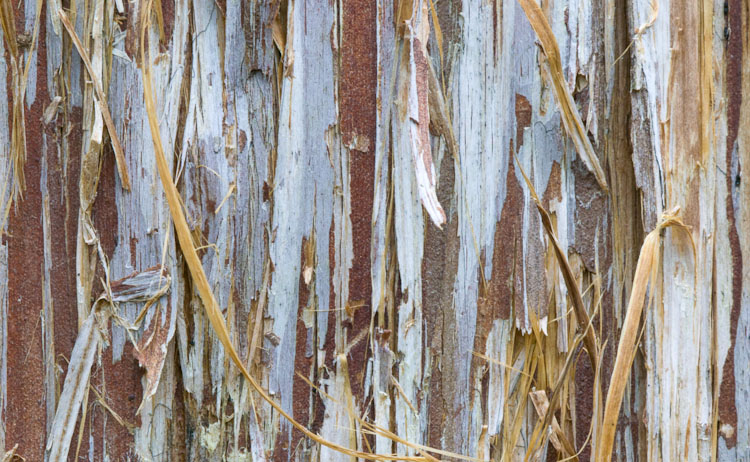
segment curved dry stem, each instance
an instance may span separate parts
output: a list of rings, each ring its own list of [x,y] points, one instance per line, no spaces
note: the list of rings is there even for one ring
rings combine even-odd
[[[66,30],[69,34],[85,66],[94,85],[94,89],[97,97],[96,99],[109,134],[115,156],[116,164],[123,188],[128,191],[130,190],[130,182],[122,146],[116,133],[114,122],[109,111],[106,98],[100,82],[95,73],[87,52],[76,33],[73,26],[62,9],[58,11],[59,17]]]
[[[545,56],[546,56],[554,91],[559,108],[564,127],[574,144],[577,152],[588,169],[594,174],[599,185],[607,193],[608,188],[604,172],[587,134],[580,115],[564,77],[559,48],[553,32],[541,8],[535,0],[518,0],[540,42]]]
[[[154,148],[158,173],[164,190],[175,227],[179,244],[194,283],[197,288],[210,324],[229,357],[245,378],[260,396],[293,426],[307,437],[320,444],[347,455],[367,460],[382,461],[398,459],[420,461],[424,460],[437,461],[434,457],[428,455],[421,457],[407,457],[390,454],[366,453],[348,448],[322,438],[297,421],[282,408],[260,385],[249,373],[231,342],[226,324],[208,281],[201,262],[196,251],[175,184],[166,161],[160,135],[159,126],[153,95],[150,68],[150,59],[144,51],[145,33],[150,22],[150,15],[147,14],[141,28],[140,41],[140,51],[144,90],[144,97]],[[406,442],[384,430],[384,435],[399,443],[406,444]],[[149,0],[146,6],[146,11],[150,11],[153,0]],[[472,459],[454,455],[468,460]]]
[[[618,417],[629,373],[636,353],[638,329],[644,306],[645,297],[650,280],[653,282],[658,270],[660,255],[660,234],[662,230],[673,226],[684,231],[689,235],[693,249],[694,259],[697,254],[694,242],[687,226],[679,217],[679,206],[663,214],[659,224],[645,238],[637,264],[631,293],[617,351],[615,362],[610,381],[610,386],[605,404],[605,409],[601,432],[597,446],[596,461],[601,462],[609,462],[613,446]]]
[[[549,214],[543,206],[540,201],[533,185],[523,169],[517,158],[515,158],[520,171],[530,191],[531,196],[539,212],[544,229],[552,244],[557,259],[570,297],[579,323],[585,327],[583,342],[588,354],[592,370],[596,370],[599,355],[598,340],[589,316],[584,306],[581,292],[569,263],[565,252],[560,245],[556,237]]]

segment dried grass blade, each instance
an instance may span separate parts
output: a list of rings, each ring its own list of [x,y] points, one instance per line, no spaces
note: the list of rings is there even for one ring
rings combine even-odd
[[[0,22],[3,32],[3,36],[9,52],[9,58],[8,62],[11,72],[11,78],[12,92],[10,100],[12,104],[10,158],[14,179],[14,185],[12,191],[13,200],[22,197],[25,186],[25,179],[24,168],[26,160],[26,144],[24,104],[26,79],[27,74],[22,72],[21,67],[22,54],[18,44],[15,26],[15,14],[11,1],[1,1],[0,6]],[[26,71],[29,68],[27,61]]]
[[[227,326],[211,289],[194,245],[184,212],[180,204],[180,199],[169,168],[167,164],[161,140],[153,95],[150,70],[150,59],[146,59],[143,45],[141,45],[141,56],[145,102],[154,148],[158,173],[163,187],[174,223],[180,247],[187,264],[194,283],[198,290],[207,316],[215,334],[231,360],[259,395],[293,426],[307,437],[320,444],[347,455],[368,460],[383,461],[395,459],[393,455],[367,453],[347,448],[322,438],[297,421],[275,402],[249,373],[231,342]],[[145,32],[151,18],[144,21],[141,30],[141,44],[145,44]],[[149,6],[145,11],[151,11]]]
[[[573,303],[574,311],[580,325],[585,326],[585,335],[583,341],[587,351],[591,364],[592,370],[596,370],[598,359],[598,341],[589,317],[583,303],[582,296],[576,280],[567,258],[566,254],[561,247],[556,237],[549,214],[543,206],[540,201],[533,185],[526,174],[517,158],[516,157],[517,164],[528,187],[532,198],[535,203],[540,215],[543,227],[552,244],[570,297]]]
[[[15,28],[15,14],[12,6],[12,2],[3,0],[0,4],[0,24],[3,30],[3,35],[11,56],[16,58],[19,54],[19,50]]]
[[[18,449],[18,444],[15,444],[14,447],[7,451],[5,453],[2,459],[2,462],[12,462],[17,459],[21,460],[25,460],[20,456],[15,453]]]
[[[444,55],[443,46],[443,36],[442,31],[439,20],[438,14],[433,0],[429,0],[430,11],[432,18],[432,22],[435,35],[436,42],[438,46],[439,55],[441,66],[442,68],[443,59]]]
[[[518,0],[526,15],[541,44],[549,66],[551,79],[565,129],[575,145],[576,150],[586,166],[595,176],[600,186],[604,191],[608,191],[606,177],[591,143],[586,134],[581,118],[564,77],[558,44],[544,13],[535,0]]]
[[[550,436],[550,440],[557,451],[562,454],[567,458],[574,461],[578,461],[575,449],[565,435],[557,420],[553,415],[551,425],[553,431]],[[549,403],[545,390],[535,390],[530,393],[530,397],[540,420],[544,421],[549,409]]]
[[[638,330],[649,280],[654,281],[657,273],[660,259],[660,234],[662,230],[673,226],[687,232],[693,245],[693,254],[696,255],[695,246],[688,228],[678,215],[680,208],[675,208],[663,215],[659,224],[645,238],[637,264],[630,297],[615,360],[606,401],[604,415],[601,432],[595,461],[606,462],[610,460],[619,413],[628,377],[636,353]]]
[[[119,424],[127,430],[132,436],[135,432],[138,427],[122,418],[115,410],[110,407],[105,398],[95,387],[90,385],[90,390],[92,390],[96,396],[96,400],[98,404],[110,414],[115,420]]]
[[[59,18],[70,36],[92,80],[97,97],[97,102],[107,127],[114,152],[118,171],[124,189],[130,191],[130,185],[129,177],[123,151],[122,146],[116,133],[115,126],[107,105],[106,100],[101,84],[97,78],[88,55],[75,31],[75,30],[64,11],[61,8],[58,12]]]

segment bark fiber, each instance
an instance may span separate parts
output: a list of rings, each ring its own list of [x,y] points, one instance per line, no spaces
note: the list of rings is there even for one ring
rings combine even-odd
[[[362,452],[419,456],[424,452],[366,427],[371,422],[403,440],[482,461],[560,460],[580,449],[580,461],[596,455],[603,409],[642,243],[664,214],[676,207],[690,232],[665,229],[639,326],[639,342],[617,421],[612,461],[748,461],[750,454],[750,269],[750,186],[742,171],[750,153],[750,10],[744,0],[543,0],[539,5],[559,50],[557,59],[527,17],[529,0],[0,0],[0,93],[8,95],[0,113],[0,456],[13,449],[27,461],[79,460],[212,461],[350,461],[355,459],[308,439],[260,397],[236,368],[215,333],[184,258],[160,178],[144,94],[143,59],[149,60],[160,138],[198,254],[240,360],[280,407],[325,440]],[[576,280],[597,341],[598,374],[580,345],[581,324],[530,187],[537,193]],[[59,13],[63,9],[83,47],[79,52]],[[548,404],[556,412],[549,429],[540,427]],[[118,166],[112,140],[116,134],[125,156]],[[116,133],[110,133],[102,105],[109,109]]]

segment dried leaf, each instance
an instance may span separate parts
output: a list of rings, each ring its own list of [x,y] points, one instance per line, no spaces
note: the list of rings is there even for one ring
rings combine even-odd
[[[43,115],[43,121],[45,125],[50,123],[56,115],[59,105],[62,101],[62,97],[57,94],[52,100],[49,105],[45,109]]]
[[[151,323],[143,334],[135,349],[135,357],[139,360],[139,364],[146,369],[146,385],[143,398],[136,413],[140,413],[144,405],[156,392],[166,356],[168,345],[174,334],[174,318],[171,304],[167,303],[166,313],[161,313],[161,309],[157,309],[151,319]],[[140,272],[135,272],[110,284],[109,294],[103,294],[99,300],[106,299],[112,302],[145,302],[144,306],[136,319],[135,324],[139,324],[153,304],[170,290],[171,278],[165,269],[160,264]]]
[[[557,451],[565,456],[566,459],[578,461],[575,449],[565,435],[560,426],[556,417],[553,416],[551,422],[552,432],[550,435],[550,440]],[[549,409],[549,403],[545,390],[533,390],[529,395],[539,417],[543,422]]]
[[[285,51],[286,45],[286,19],[283,15],[279,9],[276,14],[273,20],[271,25],[272,29],[272,38],[276,46],[281,54],[283,55]]]
[[[110,284],[111,296],[111,301],[116,302],[152,302],[168,292],[171,282],[171,277],[161,265],[156,265],[140,272],[135,272],[115,281]]]

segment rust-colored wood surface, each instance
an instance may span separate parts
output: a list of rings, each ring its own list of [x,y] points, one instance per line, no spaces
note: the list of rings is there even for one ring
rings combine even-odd
[[[0,88],[8,97],[0,109],[0,454],[32,461],[84,460],[211,461],[347,461],[368,456],[378,460],[493,460],[744,461],[750,457],[750,273],[743,264],[750,254],[750,183],[743,178],[750,140],[748,9],[742,0],[546,0],[150,0],[0,0]],[[222,346],[219,321],[206,311],[206,290],[186,258],[194,248],[233,348]],[[677,209],[651,247],[646,292],[634,280],[643,239]],[[631,294],[646,293],[642,315],[626,318]],[[620,341],[621,332],[637,333],[633,365]],[[157,132],[172,180],[157,169]],[[620,399],[619,415],[604,415],[608,397]],[[266,400],[264,394],[313,436],[309,438]],[[236,366],[235,357],[264,392],[256,390]],[[150,77],[154,104],[147,104],[144,76]],[[625,390],[609,394],[613,371]],[[171,180],[179,197],[170,203],[165,190]],[[179,240],[175,230],[184,224],[190,233]],[[174,221],[177,207],[183,209],[185,224]]]

